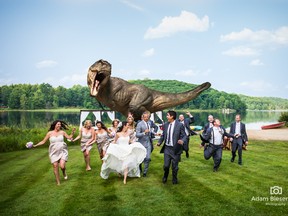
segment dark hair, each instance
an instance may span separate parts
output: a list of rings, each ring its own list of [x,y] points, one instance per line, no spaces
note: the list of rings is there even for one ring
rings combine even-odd
[[[60,122],[61,124],[61,129],[64,130],[62,129],[67,130],[68,129],[68,125],[65,121],[59,120],[55,120],[50,126],[49,131],[50,131],[54,130],[57,123]]]
[[[213,123],[212,121],[213,125],[214,125],[216,121],[217,120],[221,122],[219,118],[214,118]]]
[[[96,124],[97,127],[97,124],[101,124],[101,128],[102,128],[106,131],[108,131],[107,127],[106,127],[102,121],[97,121]]]
[[[177,118],[177,115],[175,111],[169,110],[167,113],[171,116],[172,116],[174,120]]]
[[[114,119],[112,122],[112,123],[113,128],[116,121],[119,125],[120,121],[118,119]]]
[[[128,124],[128,122],[127,121],[123,121],[121,125],[118,129],[117,132],[120,132],[124,129],[122,128]]]

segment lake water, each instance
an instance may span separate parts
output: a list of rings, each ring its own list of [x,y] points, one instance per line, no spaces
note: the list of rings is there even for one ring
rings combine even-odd
[[[80,112],[53,112],[45,111],[47,112],[25,111],[0,111],[0,126],[16,126],[24,128],[49,127],[50,123],[57,119],[65,120],[68,124],[79,125],[80,123]],[[278,122],[279,117],[282,113],[279,111],[247,111],[246,114],[242,114],[242,122],[246,124],[246,129],[261,129],[261,126],[264,125]],[[210,112],[202,111],[200,112],[191,113],[195,119],[195,123],[192,125],[199,125],[203,126],[207,121],[207,115],[211,114],[220,119],[222,124],[227,128],[233,122],[235,117],[235,113],[227,114],[220,112]],[[104,116],[104,122],[108,125],[106,126],[110,126],[111,121],[108,116]],[[122,120],[125,118],[119,114],[116,117]],[[92,120],[95,119],[93,115],[89,115],[88,118]],[[164,112],[164,122],[166,119],[166,115]],[[182,112],[176,112],[179,114]]]

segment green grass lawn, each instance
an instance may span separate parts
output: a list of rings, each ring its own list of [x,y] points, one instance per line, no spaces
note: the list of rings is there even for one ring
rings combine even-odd
[[[4,153],[0,153],[0,215],[130,215],[230,215],[288,215],[288,201],[278,202],[252,201],[252,197],[270,197],[270,186],[280,186],[283,190],[283,194],[277,197],[288,197],[288,152],[288,142],[250,141],[249,149],[243,153],[243,166],[230,162],[231,153],[223,150],[223,159],[218,173],[212,172],[213,160],[206,161],[203,157],[203,150],[198,147],[199,140],[193,137],[190,144],[190,158],[186,159],[183,154],[178,176],[179,180],[179,185],[172,185],[170,174],[167,184],[163,185],[161,181],[163,173],[163,155],[159,153],[160,148],[156,147],[152,155],[149,172],[147,178],[128,178],[127,186],[123,184],[123,179],[112,173],[108,180],[103,180],[99,175],[101,163],[95,146],[91,153],[91,160],[92,172],[86,172],[83,157],[78,146],[69,146],[69,161],[67,165],[68,181],[61,180],[61,186],[56,185],[52,169],[48,156],[48,144],[42,148]]]

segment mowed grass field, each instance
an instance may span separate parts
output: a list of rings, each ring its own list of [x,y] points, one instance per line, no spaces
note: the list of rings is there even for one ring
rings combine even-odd
[[[160,148],[156,146],[153,152],[149,172],[147,178],[128,178],[127,186],[123,184],[123,179],[112,173],[108,180],[104,180],[99,176],[101,164],[96,147],[92,148],[91,157],[92,171],[86,172],[82,154],[78,146],[69,146],[69,160],[67,164],[67,173],[69,178],[66,182],[61,175],[61,186],[57,186],[48,156],[48,142],[44,147],[27,150],[4,153],[0,153],[0,215],[131,215],[232,215],[288,215],[288,201],[255,201],[257,197],[270,197],[270,187],[276,186],[283,187],[282,195],[272,195],[280,197],[288,197],[288,143],[279,141],[250,141],[248,151],[243,151],[243,166],[230,162],[231,155],[230,151],[223,151],[223,158],[221,166],[218,172],[212,172],[213,164],[212,158],[206,162],[203,157],[203,149],[199,148],[199,137],[193,137],[190,141],[190,158],[186,158],[183,153],[178,176],[179,184],[173,186],[170,172],[168,181],[165,185],[161,181],[163,174],[163,154],[159,154]]]

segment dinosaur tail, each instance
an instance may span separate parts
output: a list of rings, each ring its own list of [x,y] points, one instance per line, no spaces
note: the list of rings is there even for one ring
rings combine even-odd
[[[202,84],[191,90],[181,93],[165,93],[157,91],[154,92],[154,102],[152,106],[151,112],[155,112],[158,111],[172,107],[185,103],[195,98],[200,94],[211,86],[210,82],[206,82]]]

